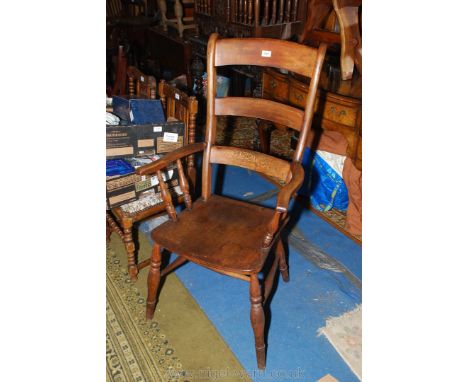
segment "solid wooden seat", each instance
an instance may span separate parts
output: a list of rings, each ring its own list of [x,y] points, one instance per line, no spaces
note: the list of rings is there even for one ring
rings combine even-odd
[[[192,210],[186,210],[179,214],[177,221],[167,221],[152,233],[152,238],[163,247],[196,263],[215,269],[221,268],[227,271],[245,274],[258,273],[261,269],[268,253],[261,249],[262,243],[267,231],[266,226],[273,216],[274,210],[216,195],[206,201],[200,200],[194,203]]]
[[[207,121],[205,141],[178,149],[157,161],[137,169],[139,175],[157,174],[159,179],[164,168],[198,152],[203,152],[202,177],[202,196],[193,204],[187,188],[183,189],[186,209],[177,215],[168,190],[161,183],[161,193],[171,220],[155,228],[152,233],[154,244],[148,278],[147,319],[153,319],[161,278],[188,260],[222,274],[250,282],[251,322],[254,334],[258,368],[264,369],[266,352],[264,329],[265,323],[263,305],[270,295],[278,269],[286,283],[289,279],[285,251],[281,236],[282,230],[288,220],[288,208],[290,200],[301,185],[304,178],[304,171],[300,163],[310,130],[319,77],[327,46],[322,45],[317,49],[290,42],[271,39],[218,39],[218,34],[212,34],[209,40],[207,54]],[[227,97],[216,100],[216,67],[227,65],[253,65],[278,67],[297,72],[311,78],[304,111],[274,102],[249,98]],[[250,150],[233,147],[215,145],[217,115],[233,115],[263,118],[283,123],[300,132],[297,146],[291,162]],[[280,188],[275,209],[268,208],[212,194],[212,164],[232,165],[248,169],[279,180]],[[165,247],[179,256],[161,271],[162,251]],[[258,274],[262,271],[266,272],[261,287]],[[273,256],[269,271],[266,266],[268,256]]]

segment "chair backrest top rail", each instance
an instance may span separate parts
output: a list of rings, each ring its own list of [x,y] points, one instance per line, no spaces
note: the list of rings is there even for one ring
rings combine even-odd
[[[313,72],[317,58],[317,53],[316,49],[300,44],[288,41],[266,38],[251,38],[247,39],[233,38],[227,39],[219,39],[216,45],[214,66],[237,65],[252,65],[281,68],[309,77],[313,76]]]

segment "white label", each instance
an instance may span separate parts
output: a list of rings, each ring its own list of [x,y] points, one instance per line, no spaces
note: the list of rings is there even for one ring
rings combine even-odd
[[[262,50],[261,56],[264,57],[271,57],[271,51],[267,50]]]
[[[144,79],[145,80],[143,76],[142,75],[140,79],[142,83],[143,81],[144,83]]]
[[[132,110],[130,110],[130,121],[132,121],[133,123],[134,118]]]
[[[177,93],[175,93],[175,99],[178,100],[180,99],[180,95]]]
[[[142,150],[138,152],[140,153],[138,154],[143,154],[145,152]]]
[[[153,126],[153,132],[162,132],[162,126]]]
[[[170,142],[174,143],[178,142],[178,134],[176,133],[165,132],[163,138],[163,142]]]
[[[153,187],[159,184],[159,180],[158,180],[157,176],[153,176],[152,178],[151,176],[151,186]],[[164,175],[163,173],[163,177],[164,179]]]

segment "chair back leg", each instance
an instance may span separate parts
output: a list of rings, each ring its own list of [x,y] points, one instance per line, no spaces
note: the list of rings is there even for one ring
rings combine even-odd
[[[279,260],[279,269],[281,273],[283,281],[288,283],[289,279],[288,267],[286,262],[284,245],[281,238],[279,238],[276,245],[276,255],[278,256]]]

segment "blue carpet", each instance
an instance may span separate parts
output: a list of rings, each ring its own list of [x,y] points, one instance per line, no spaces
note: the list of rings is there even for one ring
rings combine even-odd
[[[254,381],[277,380],[315,381],[329,373],[342,382],[359,381],[324,336],[317,337],[317,330],[325,325],[325,320],[331,316],[337,316],[352,309],[361,302],[361,247],[309,211],[298,208],[291,205],[292,213],[289,241],[289,262],[290,283],[283,283],[281,277],[266,309],[267,325],[267,369],[263,372],[257,371],[253,337],[250,322],[249,283],[221,275],[190,263],[178,269],[176,273],[233,351]],[[218,193],[238,199],[250,199],[267,206],[274,206],[276,199],[272,194],[275,187],[255,173],[240,168],[219,166],[217,170],[224,172],[222,185],[216,185]],[[149,238],[150,222],[140,225]],[[328,257],[334,266],[330,268],[330,262],[323,263],[316,260]]]

